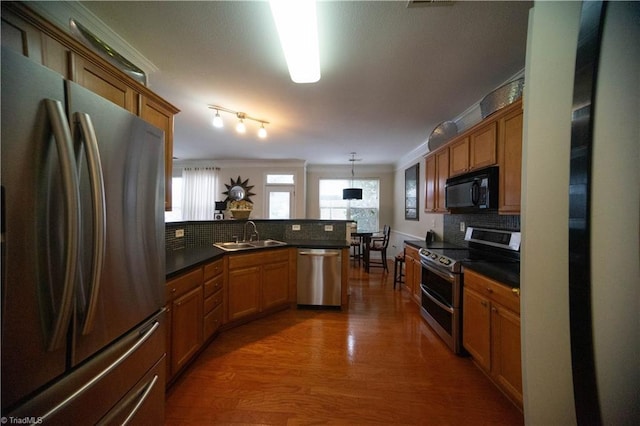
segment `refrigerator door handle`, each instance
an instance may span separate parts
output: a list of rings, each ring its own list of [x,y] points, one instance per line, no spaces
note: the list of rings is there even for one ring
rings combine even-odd
[[[146,401],[160,378],[156,373],[150,380],[138,389],[129,397],[124,398],[118,405],[118,406],[112,409],[109,414],[101,419],[95,426],[104,426],[116,424],[117,419],[121,417],[121,412],[132,405],[134,401],[136,403],[119,425],[126,426],[135,416],[138,411]]]
[[[105,254],[106,214],[104,179],[96,134],[91,118],[87,113],[75,112],[73,116],[73,121],[79,125],[81,137],[84,144],[87,161],[91,192],[93,215],[93,245],[91,283],[87,313],[82,328],[82,335],[89,334],[93,327],[97,306]]]
[[[75,159],[71,134],[62,103],[57,100],[45,99],[44,102],[51,125],[60,163],[65,209],[66,235],[64,282],[60,302],[47,345],[47,351],[54,351],[66,344],[67,330],[73,306],[74,285],[78,267],[80,228],[80,205],[79,180],[75,165]]]

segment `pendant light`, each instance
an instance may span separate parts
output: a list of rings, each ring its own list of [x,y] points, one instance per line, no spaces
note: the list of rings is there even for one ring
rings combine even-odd
[[[353,188],[354,182],[353,184],[354,178],[354,165],[356,161],[361,161],[361,159],[355,159],[355,152],[350,152],[351,157],[349,160],[351,163],[351,188],[343,188],[343,200],[362,200],[362,188]]]

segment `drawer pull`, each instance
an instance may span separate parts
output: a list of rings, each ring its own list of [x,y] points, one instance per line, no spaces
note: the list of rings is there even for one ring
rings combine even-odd
[[[520,289],[518,288],[512,288],[512,293],[518,297],[520,296]]]

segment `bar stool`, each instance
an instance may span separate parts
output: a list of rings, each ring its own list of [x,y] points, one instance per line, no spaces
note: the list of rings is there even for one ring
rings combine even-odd
[[[393,285],[394,291],[397,283],[399,288],[401,288],[401,284],[404,283],[403,279],[404,275],[403,270],[403,266],[405,261],[405,257],[404,252],[395,255],[394,270],[394,281]]]

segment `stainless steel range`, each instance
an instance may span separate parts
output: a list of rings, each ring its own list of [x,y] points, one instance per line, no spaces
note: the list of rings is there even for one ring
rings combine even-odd
[[[446,243],[433,244],[419,250],[422,266],[421,291],[421,313],[423,317],[453,351],[456,355],[462,352],[461,335],[463,268],[463,263],[478,262],[485,262],[508,263],[519,262],[520,232],[480,228],[468,227],[465,236],[468,246],[464,247]]]

